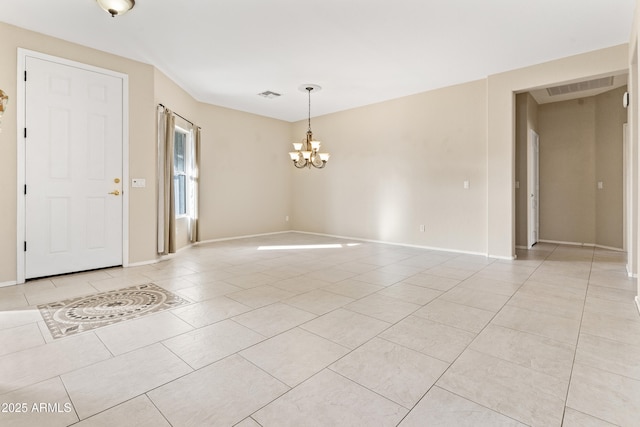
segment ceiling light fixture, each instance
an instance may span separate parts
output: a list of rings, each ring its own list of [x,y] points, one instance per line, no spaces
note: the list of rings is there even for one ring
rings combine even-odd
[[[309,84],[305,84],[298,89],[308,91],[308,129],[306,135],[306,139],[299,143],[293,143],[294,149],[296,151],[288,153],[296,168],[313,167],[320,169],[325,167],[330,155],[329,153],[319,153],[321,142],[313,139],[311,128],[310,110],[311,108],[311,93],[314,89],[317,93],[321,88],[320,86]]]
[[[96,0],[99,6],[106,11],[111,14],[112,18],[118,15],[122,15],[124,14],[133,8],[135,4],[135,0]]]

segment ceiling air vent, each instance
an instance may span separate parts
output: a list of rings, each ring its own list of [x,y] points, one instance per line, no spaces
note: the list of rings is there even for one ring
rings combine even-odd
[[[592,80],[574,83],[547,88],[548,96],[554,96],[563,95],[572,93],[603,88],[613,86],[614,82],[614,76],[600,78]]]
[[[272,99],[281,96],[281,94],[271,91],[265,91],[263,92],[258,94],[258,95],[268,99]]]

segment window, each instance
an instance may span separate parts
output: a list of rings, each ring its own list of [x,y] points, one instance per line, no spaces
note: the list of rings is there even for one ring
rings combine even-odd
[[[174,180],[175,202],[175,209],[176,217],[185,216],[189,214],[188,209],[189,194],[191,186],[189,184],[191,172],[190,163],[190,133],[180,128],[176,127],[174,138]]]

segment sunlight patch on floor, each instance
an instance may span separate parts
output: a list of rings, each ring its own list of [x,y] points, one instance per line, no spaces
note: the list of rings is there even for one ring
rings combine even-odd
[[[358,243],[350,243],[345,245],[339,244],[325,244],[303,245],[278,245],[262,246],[258,247],[258,250],[288,250],[311,249],[333,249],[342,248],[345,246],[351,247],[361,245]]]

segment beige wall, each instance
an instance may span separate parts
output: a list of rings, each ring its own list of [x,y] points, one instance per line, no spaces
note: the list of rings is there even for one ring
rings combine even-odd
[[[293,219],[294,229],[338,235],[472,252],[485,253],[487,235],[486,198],[487,187],[486,126],[486,81],[482,80],[311,119],[314,136],[323,142],[323,148],[333,155],[323,171],[305,169],[292,171],[294,211]],[[306,121],[295,124],[295,135],[301,140],[306,129]],[[465,191],[462,183],[467,179],[471,187]],[[421,223],[425,225],[427,231],[419,232]]]
[[[539,105],[540,163],[540,239],[545,240],[592,244],[615,248],[623,248],[623,146],[622,127],[626,120],[626,111],[622,105],[621,98],[627,87],[622,87],[597,96],[562,102]],[[603,181],[603,189],[597,189],[597,181]]]
[[[13,281],[17,278],[16,265],[16,221],[17,203],[15,195],[17,187],[16,152],[17,133],[16,124],[17,75],[17,48],[23,48],[44,53],[127,74],[129,78],[130,123],[129,127],[130,149],[130,175],[135,177],[148,175],[155,167],[154,158],[148,155],[154,144],[154,123],[153,66],[126,59],[5,24],[0,22],[0,87],[8,93],[11,102],[9,110],[3,117],[0,138],[0,179],[2,183],[2,189],[7,195],[0,207],[0,260],[0,283]],[[132,194],[130,198],[130,225],[129,258],[132,263],[153,259],[155,251],[155,240],[150,239],[148,232],[149,218],[155,218],[155,210],[145,197],[136,197]]]
[[[197,121],[202,127],[202,154],[201,163],[200,224],[201,240],[207,240],[289,230],[292,222],[285,222],[285,216],[291,215],[291,166],[288,154],[291,140],[291,123],[201,103]]]
[[[515,189],[516,205],[516,246],[521,246],[526,247],[528,244],[528,194],[527,185],[528,181],[527,150],[531,130],[538,132],[538,104],[529,92],[516,95],[516,181],[519,185]]]
[[[582,99],[546,104],[539,106],[540,164],[540,240],[547,240],[580,243],[595,244],[595,210],[596,184],[595,172],[596,152],[595,117],[596,103],[594,97]]]
[[[623,93],[628,90],[626,86],[612,91],[607,92],[596,97],[596,168],[595,173],[596,181],[603,181],[603,189],[596,191],[596,244],[608,247],[623,248],[623,209],[624,203],[623,148],[623,124],[627,122],[627,112],[622,103]]]
[[[492,256],[510,258],[515,255],[516,157],[515,92],[611,73],[618,73],[626,69],[626,44],[492,76],[485,81],[470,83],[316,118],[313,122],[314,134],[333,156],[323,174],[297,174],[294,180],[294,229],[459,250],[486,253]],[[471,177],[471,190],[461,190],[470,158],[473,165],[470,173],[486,174],[488,180],[480,179],[481,193],[475,193],[477,180]],[[535,101],[527,99],[529,127],[535,127]],[[451,213],[461,207],[474,216],[471,220],[463,213]],[[296,124],[297,134],[304,135],[304,122]],[[486,191],[474,205],[465,204]],[[426,233],[418,232],[420,223],[426,225]],[[465,153],[455,153],[455,146]]]
[[[515,93],[565,82],[565,83],[613,73],[617,74],[628,69],[628,45],[618,46],[569,57],[546,63],[494,75],[488,77],[488,121],[487,125],[488,137],[488,230],[487,252],[491,256],[512,258],[515,254],[515,106]]]
[[[0,206],[0,284],[16,281],[16,217],[17,205],[15,196],[17,187],[16,151],[17,48],[23,48],[124,73],[129,76],[129,172],[131,178],[146,178],[147,188],[128,188],[130,206],[129,263],[142,263],[156,260],[156,133],[156,104],[161,103],[202,126],[202,170],[201,235],[204,240],[241,235],[288,230],[291,225],[284,220],[291,210],[289,161],[287,154],[291,131],[290,123],[199,103],[152,66],[74,44],[6,24],[0,22],[0,86],[10,97],[10,107],[2,119],[2,132],[0,136],[0,177],[3,190],[10,195]],[[187,243],[183,228],[181,245]]]
[[[324,171],[295,170],[286,156],[292,139],[304,137],[305,126],[303,122],[292,124],[196,102],[150,66],[0,23],[0,86],[16,100],[16,48],[21,47],[129,74],[130,95],[130,176],[147,178],[148,188],[130,191],[130,263],[155,260],[155,183],[155,167],[156,102],[160,102],[181,114],[189,116],[203,128],[201,228],[204,240],[291,229],[305,230],[509,257],[514,254],[515,234],[515,147],[514,92],[624,70],[627,66],[627,46],[619,46],[492,76],[485,80],[455,86],[313,119],[314,132],[334,156]],[[16,202],[10,198],[1,205],[0,246],[0,283],[15,279]],[[5,191],[16,191],[15,109],[10,109],[3,119],[3,132],[0,136],[0,175]],[[470,180],[470,189],[463,190],[464,180]],[[420,233],[419,224],[425,224],[426,232]],[[292,221],[288,223],[283,218],[290,214]]]
[[[238,236],[289,230],[291,223],[284,220],[290,213],[290,172],[287,152],[290,139],[291,124],[286,122],[198,102],[160,71],[155,70],[155,100],[202,128],[200,186],[200,235],[202,241]],[[187,220],[178,220],[177,225],[178,248],[189,245]]]

